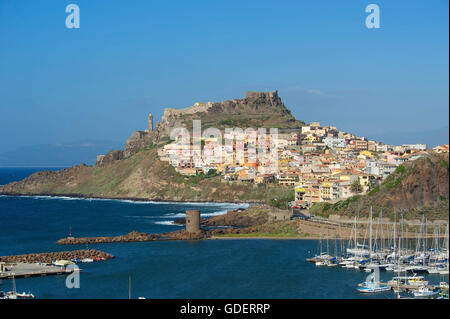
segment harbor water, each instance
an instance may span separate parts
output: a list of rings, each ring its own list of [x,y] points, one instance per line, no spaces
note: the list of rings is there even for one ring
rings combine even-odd
[[[54,243],[59,239],[68,236],[70,229],[74,237],[93,236],[113,236],[125,234],[133,230],[155,233],[177,230],[182,227],[172,223],[176,218],[183,217],[186,209],[199,209],[203,218],[224,213],[227,209],[246,208],[246,204],[188,203],[163,203],[120,200],[77,199],[65,197],[32,196],[28,197],[0,196],[0,256],[9,255],[81,249],[97,249],[113,254],[116,258],[106,261],[78,264],[83,269],[80,278],[80,288],[66,288],[66,276],[53,276],[16,279],[17,292],[30,291],[38,298],[129,298],[129,280],[131,276],[131,297],[160,298],[396,298],[394,293],[361,294],[356,289],[358,284],[366,280],[367,272],[343,269],[339,267],[318,267],[304,260],[317,252],[318,240],[282,240],[250,239],[192,241],[173,241],[99,244],[86,246],[59,246]],[[38,169],[12,169],[1,168],[0,173],[0,184],[22,179]],[[439,275],[424,275],[434,285],[449,278]],[[0,290],[9,291],[12,287],[11,280],[4,280],[0,286]],[[381,272],[380,279],[385,282],[393,277],[393,272]]]

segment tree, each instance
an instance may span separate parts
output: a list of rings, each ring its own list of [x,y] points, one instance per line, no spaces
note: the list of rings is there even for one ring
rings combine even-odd
[[[354,181],[351,186],[351,191],[354,193],[361,193],[362,191],[362,187],[359,181],[359,179],[355,181]]]

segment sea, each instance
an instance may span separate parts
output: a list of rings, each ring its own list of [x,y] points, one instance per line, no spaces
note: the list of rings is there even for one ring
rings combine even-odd
[[[356,290],[358,283],[364,282],[368,274],[360,271],[342,269],[338,267],[318,267],[305,261],[318,251],[319,240],[243,239],[191,241],[174,241],[96,244],[72,246],[59,246],[54,243],[59,239],[68,236],[70,231],[74,237],[95,236],[111,236],[122,235],[134,230],[142,232],[157,233],[178,230],[182,227],[173,223],[176,218],[183,217],[186,209],[199,209],[203,218],[225,213],[228,209],[247,208],[248,204],[224,203],[179,203],[144,201],[93,199],[82,199],[66,197],[33,196],[25,197],[0,195],[0,256],[9,255],[81,249],[97,249],[112,254],[116,258],[105,261],[79,264],[81,270],[79,288],[67,288],[66,283],[67,277],[63,275],[42,277],[18,278],[14,281],[18,292],[31,292],[38,298],[93,298],[97,299],[112,298],[122,299],[144,297],[149,299],[170,298],[244,298],[323,299],[396,298],[393,292],[362,294]],[[21,180],[34,172],[42,170],[56,170],[60,168],[0,168],[0,184]],[[448,282],[448,276],[425,275],[430,282],[436,284],[444,280]],[[12,280],[3,280],[0,284],[0,291],[12,291]],[[380,272],[381,281],[392,279],[392,272]]]

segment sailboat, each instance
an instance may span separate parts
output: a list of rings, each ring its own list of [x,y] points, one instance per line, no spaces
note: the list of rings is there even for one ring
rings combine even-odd
[[[378,268],[374,268],[374,271],[367,277],[365,282],[361,283],[357,289],[360,293],[373,293],[387,291],[391,290],[391,286],[389,286],[385,284],[380,283],[379,278],[379,272]]]
[[[326,266],[326,260],[327,260],[329,256],[328,255],[323,253],[322,250],[322,235],[321,233],[320,244],[320,254],[317,258],[315,262],[315,266]]]
[[[327,263],[327,266],[330,267],[334,267],[338,266],[339,262],[338,256],[337,253],[337,235],[335,230],[335,241],[334,254],[335,256],[329,259]]]
[[[449,275],[449,249],[448,245],[449,241],[449,224],[447,224],[446,230],[445,243],[446,267],[439,271],[439,274],[442,275]]]
[[[24,292],[22,293],[17,293],[16,290],[15,279],[13,274],[12,280],[13,290],[5,294],[6,293],[2,293],[0,296],[1,299],[30,299],[34,298],[34,295],[32,293],[28,293],[28,294]]]
[[[377,262],[374,262],[373,258],[377,256],[374,251],[374,246],[372,238],[372,228],[373,228],[372,224],[373,216],[372,207],[370,207],[370,211],[369,230],[369,263],[360,268],[364,269],[367,272],[371,272],[375,267],[379,270],[386,271],[386,267],[385,265],[381,265]],[[375,244],[376,246],[376,242],[375,240]]]

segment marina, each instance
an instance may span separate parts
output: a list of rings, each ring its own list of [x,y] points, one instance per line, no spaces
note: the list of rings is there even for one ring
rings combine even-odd
[[[362,229],[366,234],[362,237],[358,234],[357,216],[354,220],[354,227],[353,238],[346,244],[340,239],[340,252],[337,248],[338,238],[335,234],[334,255],[330,255],[329,235],[326,236],[326,254],[322,248],[322,240],[320,240],[320,246],[316,255],[305,260],[309,262],[314,262],[316,266],[340,267],[346,269],[351,269],[370,273],[365,282],[359,284],[356,288],[360,293],[374,293],[392,290],[397,293],[397,298],[401,298],[400,293],[406,292],[411,294],[416,298],[448,298],[448,283],[441,281],[438,286],[430,284],[421,274],[439,275],[441,277],[448,277],[449,262],[448,257],[449,225],[437,225],[431,235],[424,217],[417,233],[412,237],[405,232],[405,225],[403,215],[399,223],[395,220],[391,229],[383,229],[382,212],[380,212],[379,220],[376,224],[374,234],[373,212],[370,208],[369,227]],[[386,283],[379,282],[379,272],[393,272],[394,277]],[[445,234],[441,234],[441,227],[445,226]]]
[[[38,260],[33,260],[28,251],[51,251],[69,246],[54,245],[56,240],[67,235],[70,225],[72,229],[72,236],[91,237],[100,234],[104,236],[115,236],[122,233],[124,229],[135,229],[147,233],[164,233],[180,230],[180,226],[159,221],[172,221],[181,216],[189,209],[199,209],[201,214],[212,215],[227,209],[237,209],[236,205],[224,204],[176,204],[127,202],[116,200],[71,200],[67,198],[37,198],[0,197],[6,210],[5,223],[0,224],[0,232],[2,239],[0,247],[2,254],[10,256],[8,263],[18,263],[22,261],[49,263],[64,260],[78,263],[82,269],[80,289],[67,289],[65,282],[67,275],[16,277],[18,291],[32,292],[36,299],[49,298],[128,298],[128,277],[133,277],[133,295],[148,298],[312,298],[377,299],[396,298],[396,294],[391,291],[371,293],[361,293],[357,289],[370,273],[360,269],[355,269],[354,264],[366,257],[357,254],[368,250],[369,231],[358,222],[356,255],[348,254],[348,259],[342,259],[347,253],[347,248],[354,249],[354,224],[345,230],[353,230],[353,236],[340,237],[339,228],[327,231],[324,223],[322,240],[311,239],[291,240],[264,239],[216,240],[175,240],[135,242],[89,243],[89,248],[106,252],[115,257],[103,262],[95,262],[93,255],[79,256],[62,254],[51,258],[42,254]],[[373,251],[379,253],[382,246],[390,255],[389,248],[393,246],[392,230],[385,225],[377,231],[378,223],[373,223]],[[448,281],[448,275],[418,273],[435,289],[441,281]],[[381,272],[379,282],[387,284],[393,277],[406,275],[388,270],[397,266],[393,263]],[[320,245],[326,265],[318,267],[304,261],[320,251]],[[410,229],[408,247],[414,254],[417,238]],[[11,290],[12,278],[4,278],[0,290],[7,292]],[[445,227],[441,227],[439,250],[443,251],[443,240],[445,236]],[[86,251],[86,243],[74,245],[74,249]],[[429,247],[433,241],[432,230],[427,238]],[[24,219],[16,219],[17,215],[27,216],[28,221],[25,226]],[[6,245],[12,241],[20,242],[21,246]],[[63,210],[65,215],[63,220],[57,217]],[[407,243],[402,239],[402,252]],[[402,233],[397,226],[396,237]],[[343,263],[354,268],[343,268]],[[384,243],[379,239],[382,231]],[[27,228],[28,223],[33,224],[33,228]],[[16,232],[19,228],[27,231]],[[405,293],[413,299],[413,294]]]

